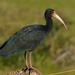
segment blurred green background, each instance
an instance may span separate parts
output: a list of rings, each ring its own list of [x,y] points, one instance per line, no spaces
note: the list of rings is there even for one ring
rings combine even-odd
[[[68,28],[67,32],[64,27],[59,21],[52,17],[54,24],[53,28],[51,32],[47,37],[42,45],[37,48],[37,49],[33,51],[32,60],[34,68],[35,67],[44,75],[48,75],[52,73],[68,70],[73,69],[75,68],[74,65],[75,67],[75,15],[75,0],[0,0],[0,45],[11,36],[17,31],[23,27],[32,24],[45,24],[44,13],[44,11],[48,8],[53,8],[57,13],[65,22]],[[5,75],[11,71],[14,70],[23,69],[21,68],[25,67],[25,62],[23,56],[24,53],[18,53],[20,54],[11,55],[8,57],[0,57],[0,75]],[[75,72],[70,72],[72,73],[59,74],[62,75],[75,75]]]

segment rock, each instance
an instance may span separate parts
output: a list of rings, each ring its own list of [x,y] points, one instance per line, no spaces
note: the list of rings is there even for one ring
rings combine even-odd
[[[34,70],[29,70],[31,71],[27,70],[26,71],[24,70],[16,70],[18,71],[13,71],[6,75],[41,75]]]

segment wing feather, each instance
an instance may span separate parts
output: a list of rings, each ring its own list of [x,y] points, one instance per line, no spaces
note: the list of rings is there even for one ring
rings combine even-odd
[[[45,37],[45,33],[46,34],[43,29],[40,28],[44,28],[43,27],[36,25],[33,26],[28,26],[23,28],[17,32],[4,43],[0,48],[0,55],[5,56],[7,56],[11,54],[17,53],[28,50],[32,50],[36,48]],[[42,35],[41,36],[41,34],[42,34]]]

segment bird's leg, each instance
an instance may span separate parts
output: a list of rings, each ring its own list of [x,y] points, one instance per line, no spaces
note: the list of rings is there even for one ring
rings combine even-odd
[[[27,52],[25,50],[24,56],[26,67],[27,68],[23,68],[22,71],[24,70],[25,72],[29,67],[28,68],[27,56]]]
[[[28,68],[27,56],[26,50],[24,54],[24,55],[26,66]]]
[[[30,70],[34,70],[40,75],[42,75],[36,68],[32,67],[32,63],[31,59],[32,51],[30,51],[29,56],[29,73],[30,75]]]
[[[26,69],[23,69],[26,71],[28,68],[27,56],[27,52],[25,50],[24,57],[26,65]]]
[[[30,75],[30,71],[32,70],[32,63],[31,59],[32,51],[30,51],[29,56],[29,75]]]
[[[32,68],[32,63],[31,59],[32,51],[30,51],[29,56],[29,67]]]
[[[27,71],[25,70],[29,69],[27,59],[27,54],[25,50],[24,57],[26,65],[26,68],[23,68],[18,75],[21,75],[23,71]]]

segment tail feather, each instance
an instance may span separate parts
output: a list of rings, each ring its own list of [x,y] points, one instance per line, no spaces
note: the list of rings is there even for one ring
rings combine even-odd
[[[12,51],[13,47],[14,44],[13,43],[9,44],[8,45],[8,41],[4,42],[5,43],[1,46],[0,47],[0,56],[7,56],[11,54],[13,50]]]
[[[0,56],[5,56],[7,55],[3,55],[3,50],[2,50],[5,45],[6,45],[7,41],[5,42],[3,42],[5,43],[0,46]]]
[[[0,56],[9,56],[11,54],[15,54],[25,51],[24,47],[23,49],[22,49],[16,46],[16,43],[14,42],[12,38],[10,40],[9,38],[6,42],[2,43],[4,44],[0,46]],[[20,43],[19,45],[21,47],[22,47]]]
[[[4,41],[4,45],[3,43],[1,47],[0,45],[0,50],[6,45],[7,41],[5,43]]]
[[[8,42],[5,42],[0,48],[0,56],[9,56],[11,54],[15,54],[25,51],[24,49],[22,50],[21,50],[16,47],[14,42],[11,42],[9,45]]]

